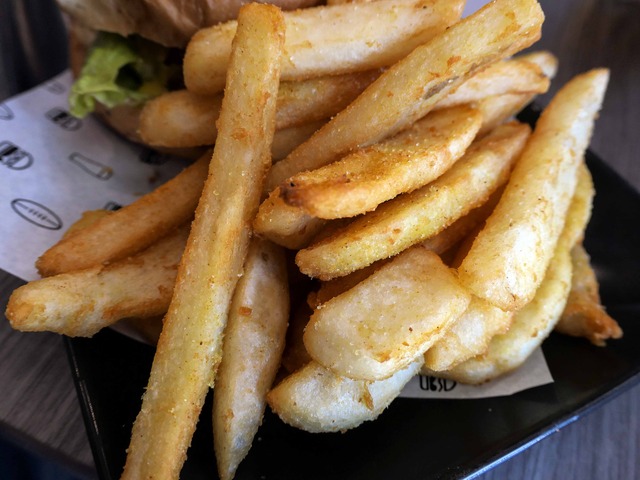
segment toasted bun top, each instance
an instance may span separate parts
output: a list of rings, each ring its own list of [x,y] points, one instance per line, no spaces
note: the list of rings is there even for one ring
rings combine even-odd
[[[124,36],[135,34],[169,47],[184,47],[190,38],[198,29],[235,18],[241,6],[249,0],[58,0],[59,5],[69,16],[93,29],[118,33]],[[319,0],[269,0],[268,2],[287,10],[310,6],[319,3]]]

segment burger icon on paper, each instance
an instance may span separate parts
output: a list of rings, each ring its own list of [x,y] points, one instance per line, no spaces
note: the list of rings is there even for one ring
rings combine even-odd
[[[28,152],[9,141],[2,141],[0,144],[0,164],[5,166],[13,170],[23,170],[29,167],[33,164],[33,156]]]

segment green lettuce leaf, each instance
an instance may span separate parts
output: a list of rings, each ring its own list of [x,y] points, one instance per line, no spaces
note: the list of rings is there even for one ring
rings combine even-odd
[[[110,108],[123,104],[135,105],[140,104],[166,91],[168,82],[179,73],[179,66],[166,64],[167,50],[161,46],[135,36],[126,38],[112,33],[100,32],[90,50],[80,75],[71,88],[69,100],[71,114],[81,118],[94,111],[97,101]]]

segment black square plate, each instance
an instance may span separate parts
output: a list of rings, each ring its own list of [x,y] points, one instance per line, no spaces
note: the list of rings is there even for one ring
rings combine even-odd
[[[250,453],[238,470],[236,479],[367,479],[389,479],[470,478],[506,459],[569,423],[637,382],[640,365],[640,349],[636,346],[640,333],[640,283],[636,277],[640,267],[640,195],[596,156],[588,153],[587,162],[593,174],[597,193],[585,242],[600,280],[603,302],[612,316],[618,320],[625,332],[624,339],[609,342],[606,348],[595,347],[586,341],[554,334],[544,343],[543,349],[555,382],[506,397],[475,400],[432,400],[398,399],[375,421],[343,434],[310,434],[288,427],[268,411]],[[138,411],[153,357],[153,348],[107,329],[91,339],[67,339],[68,352],[100,478],[106,480],[119,478],[125,459],[132,424]],[[182,476],[191,480],[216,478],[211,435],[210,404],[208,397]]]

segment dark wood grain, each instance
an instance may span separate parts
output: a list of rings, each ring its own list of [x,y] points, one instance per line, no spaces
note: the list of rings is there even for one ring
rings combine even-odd
[[[640,0],[541,0],[546,16],[543,37],[534,49],[548,49],[559,57],[561,66],[550,93],[541,98],[543,105],[558,88],[574,75],[594,67],[607,67],[611,69],[611,80],[605,102],[592,142],[592,149],[639,190],[640,182]],[[0,427],[29,447],[56,457],[86,475],[91,475],[93,463],[62,341],[56,335],[40,334],[24,334],[12,331],[6,321],[0,321]],[[518,479],[629,479],[640,478],[640,461],[635,457],[640,451],[640,386],[636,386],[608,403],[482,476],[485,480]],[[0,308],[4,311],[8,295],[20,282],[0,272]]]
[[[640,386],[637,386],[600,408],[540,442],[524,452],[480,477],[484,480],[518,479],[537,480],[596,479],[600,480],[615,479],[640,479],[640,462],[637,455],[640,450],[640,419],[637,409],[640,398]]]
[[[0,425],[10,437],[27,447],[61,462],[78,473],[89,476],[93,471],[93,462],[66,353],[60,335],[45,333],[25,333],[14,331],[4,317],[0,322]],[[10,292],[21,285],[22,281],[0,270],[0,311],[4,312]]]

